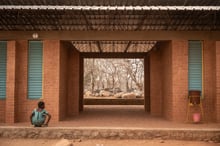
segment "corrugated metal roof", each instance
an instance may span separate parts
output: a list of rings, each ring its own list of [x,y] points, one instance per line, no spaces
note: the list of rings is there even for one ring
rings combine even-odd
[[[5,9],[1,5],[0,14],[0,30],[41,30],[45,31],[56,30],[89,30],[102,31],[104,30],[109,31],[120,30],[125,31],[129,30],[133,31],[140,30],[178,30],[185,31],[204,30],[209,31],[220,30],[220,14],[219,7],[199,7],[200,10],[196,10],[195,7],[188,7],[190,10],[170,10],[169,11],[170,7],[163,7],[167,9],[167,10],[163,10],[159,9],[155,7],[154,10],[131,10],[111,10],[89,10],[90,7],[87,6],[88,10],[68,10],[64,9],[60,10],[56,9],[19,9]],[[206,10],[202,10],[201,8],[206,8]],[[183,9],[181,6],[179,9]]]
[[[63,30],[67,31],[71,30],[90,31],[88,30],[97,31],[137,31],[160,30],[189,31],[220,31],[220,1],[208,0],[194,0],[192,1],[186,0],[111,0],[107,1],[103,0],[54,0],[49,1],[45,0],[0,0],[0,30],[13,31],[44,31]],[[72,45],[81,52],[147,52],[153,48],[156,44],[156,41],[103,41],[72,41]]]

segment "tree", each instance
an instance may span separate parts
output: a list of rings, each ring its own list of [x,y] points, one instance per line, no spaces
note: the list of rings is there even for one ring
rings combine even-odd
[[[106,88],[110,88],[114,91],[115,88],[122,88],[126,90],[126,91],[130,90],[134,87],[141,91],[143,90],[144,72],[144,60],[142,59],[84,59],[84,88],[89,90],[94,93],[94,90],[98,89],[98,90]]]

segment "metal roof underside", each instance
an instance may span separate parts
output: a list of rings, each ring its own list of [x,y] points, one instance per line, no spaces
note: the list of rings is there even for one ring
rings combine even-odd
[[[125,53],[140,52],[144,53],[149,51],[155,46],[157,42],[155,41],[72,41],[72,45],[80,52],[91,52],[108,53]]]
[[[220,7],[216,6],[209,7],[205,6],[201,7],[197,6],[191,7],[173,7],[167,6],[161,7],[145,7],[147,6],[139,7],[121,7],[120,9],[116,9],[119,7],[102,7],[94,6],[90,7],[82,6],[74,7],[76,6],[68,6],[66,10],[64,6],[54,6],[60,9],[53,9],[53,6],[48,6],[48,9],[43,8],[34,6],[27,6],[22,8],[22,6],[0,6],[0,30],[18,30],[25,31],[40,30],[44,31],[57,30],[80,30],[85,31],[89,30],[102,31],[109,31],[120,30],[124,31],[151,30],[175,30],[179,31],[210,30],[214,31],[216,30],[220,30]]]
[[[79,0],[75,1],[69,0],[54,0],[50,1],[44,0],[0,0],[0,31],[59,31],[64,30],[68,31],[72,30],[87,31],[141,31],[155,30],[188,31],[220,31],[220,1],[208,0],[138,0],[111,0],[107,1],[103,0]],[[147,52],[155,46],[157,42],[155,41],[120,41],[116,40],[112,41],[94,41],[71,41],[72,44],[79,52]]]

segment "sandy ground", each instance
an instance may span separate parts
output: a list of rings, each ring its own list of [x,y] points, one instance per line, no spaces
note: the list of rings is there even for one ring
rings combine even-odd
[[[220,146],[220,144],[218,143],[207,142],[193,141],[186,141],[166,140],[83,140],[80,142],[76,141],[72,141],[70,140],[73,144],[73,146]],[[61,140],[55,140],[37,139],[0,139],[0,146],[44,146],[54,146]]]

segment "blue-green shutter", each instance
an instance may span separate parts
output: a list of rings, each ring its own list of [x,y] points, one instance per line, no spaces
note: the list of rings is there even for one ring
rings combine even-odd
[[[188,70],[189,90],[200,90],[202,93],[202,42],[200,41],[189,41],[189,55],[188,64],[189,62],[188,68],[189,66]]]
[[[6,98],[6,74],[7,58],[7,42],[5,41],[0,41],[0,99],[2,99]]]
[[[33,99],[37,99],[42,97],[42,69],[43,51],[43,43],[40,41],[29,41],[28,59],[28,98]]]

